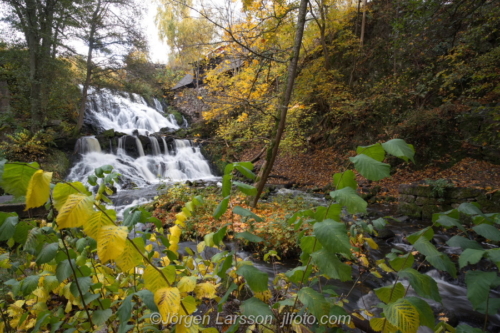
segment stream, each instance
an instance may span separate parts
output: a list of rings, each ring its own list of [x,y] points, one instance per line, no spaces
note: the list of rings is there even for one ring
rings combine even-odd
[[[107,90],[93,90],[87,105],[85,121],[87,127],[95,129],[97,136],[84,136],[78,140],[75,149],[79,156],[66,179],[87,184],[87,179],[97,167],[108,164],[113,166],[114,170],[122,175],[119,183],[115,184],[116,193],[111,197],[119,216],[126,208],[150,202],[161,192],[161,188],[180,181],[201,181],[207,184],[216,184],[221,180],[212,171],[209,163],[202,154],[199,147],[193,141],[174,138],[168,134],[188,124],[184,118],[180,125],[173,116],[165,113],[165,105],[155,99],[149,104],[139,95]],[[466,289],[455,281],[450,281],[435,270],[431,270],[426,273],[436,281],[442,298],[442,303],[427,300],[436,314],[442,313],[449,318],[449,323],[453,326],[463,323],[476,327],[482,327],[484,315],[474,311],[466,296]],[[349,294],[346,306],[348,310],[364,308],[376,313],[381,311],[376,306],[380,302],[372,290],[393,283],[395,276],[388,273],[383,279],[378,279],[369,274],[364,273],[359,283],[321,280],[322,288],[333,288],[340,296]],[[399,217],[400,222],[392,222],[387,226],[388,231],[384,237],[375,239],[380,249],[371,251],[372,260],[382,259],[393,247],[409,252],[413,248],[405,239],[407,235],[424,227],[406,217]],[[285,272],[298,266],[298,262],[286,262],[273,265],[253,258],[251,253],[240,250],[236,253],[242,258],[253,261],[255,266],[268,274],[271,281],[276,274]],[[323,197],[296,190],[279,189],[273,196],[301,196],[317,205],[329,204]],[[392,205],[380,205],[370,208],[369,218],[394,215]],[[489,317],[489,332],[500,332],[500,313]],[[444,243],[447,236],[436,234],[436,242],[445,248],[448,253],[460,253],[457,248],[447,247]],[[118,135],[105,139],[98,134],[112,129]],[[190,242],[179,243],[181,251],[187,247],[196,249],[196,243]],[[353,267],[353,277],[358,277],[357,267]],[[226,244],[229,250],[234,249],[234,244]],[[493,297],[500,297],[500,293],[492,292]],[[419,332],[430,332],[421,326]],[[410,287],[409,293],[414,294]]]

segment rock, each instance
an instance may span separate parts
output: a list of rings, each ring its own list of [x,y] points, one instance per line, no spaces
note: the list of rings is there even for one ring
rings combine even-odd
[[[414,202],[416,197],[414,195],[400,194],[399,197],[399,201],[410,203]]]
[[[469,198],[476,197],[484,193],[484,190],[472,188],[451,188],[453,189],[448,189],[449,197],[453,199],[465,199]]]
[[[115,136],[115,132],[114,129],[110,129],[105,131],[101,134],[105,137],[108,138],[113,138]]]
[[[398,208],[398,212],[405,215],[410,216],[408,217],[421,218],[422,216],[422,207],[419,206],[413,203],[401,202],[400,201]]]
[[[389,228],[385,228],[380,230],[379,229],[377,237],[383,239],[388,239],[394,237],[395,237],[395,233],[391,230]]]

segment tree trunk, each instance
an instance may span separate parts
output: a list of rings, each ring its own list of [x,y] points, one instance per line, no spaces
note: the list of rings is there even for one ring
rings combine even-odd
[[[286,86],[279,101],[275,125],[273,131],[273,138],[269,145],[266,155],[266,161],[257,178],[257,193],[254,199],[253,206],[255,207],[261,195],[278,153],[280,143],[285,126],[287,113],[293,89],[302,40],[306,17],[308,0],[301,0],[297,22],[297,26],[292,55],[288,69],[288,73],[286,82]]]
[[[366,17],[366,13],[367,1],[365,0],[363,0],[363,12],[361,28],[360,42],[360,46],[363,47],[365,31]]]

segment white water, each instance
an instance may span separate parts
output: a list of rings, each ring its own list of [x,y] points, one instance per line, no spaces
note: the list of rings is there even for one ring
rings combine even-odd
[[[94,173],[95,168],[105,165],[112,165],[115,171],[121,174],[121,182],[115,186],[120,190],[124,187],[142,187],[166,181],[178,181],[202,179],[214,179],[207,161],[203,156],[199,147],[195,147],[189,140],[168,140],[163,136],[149,136],[150,153],[145,153],[145,149],[139,137],[130,135],[120,137],[115,152],[111,147],[111,152],[102,152],[98,140],[93,136],[82,137],[78,141],[75,148],[75,152],[82,154],[81,159],[72,168],[67,178],[71,180],[77,180],[86,183],[87,178]],[[115,93],[105,90],[98,93],[94,91],[87,111],[92,113],[97,125],[105,129],[113,129],[117,132],[131,133],[154,133],[165,127],[176,129],[180,128],[175,119],[171,114],[168,120],[156,110],[147,106],[143,98],[136,94],[130,94],[128,99],[124,93]],[[155,99],[155,107],[163,111],[161,103]],[[166,141],[170,142],[170,150],[168,145]]]
[[[87,112],[105,129],[113,129],[117,132],[132,134],[134,130],[138,130],[140,135],[144,135],[159,132],[161,128],[169,128],[175,130],[181,127],[175,120],[172,114],[167,120],[160,112],[164,112],[161,104],[158,100],[154,99],[155,108],[149,107],[144,99],[140,95],[121,92],[114,93],[107,89],[103,89],[99,91],[91,89],[89,93],[89,100],[87,104]]]

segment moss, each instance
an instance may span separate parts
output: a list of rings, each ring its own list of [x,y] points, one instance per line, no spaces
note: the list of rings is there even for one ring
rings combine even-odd
[[[43,163],[42,168],[49,171],[53,172],[53,180],[58,181],[62,181],[66,175],[70,166],[70,162],[68,158],[65,153],[59,150],[55,149],[51,149],[47,155]]]

